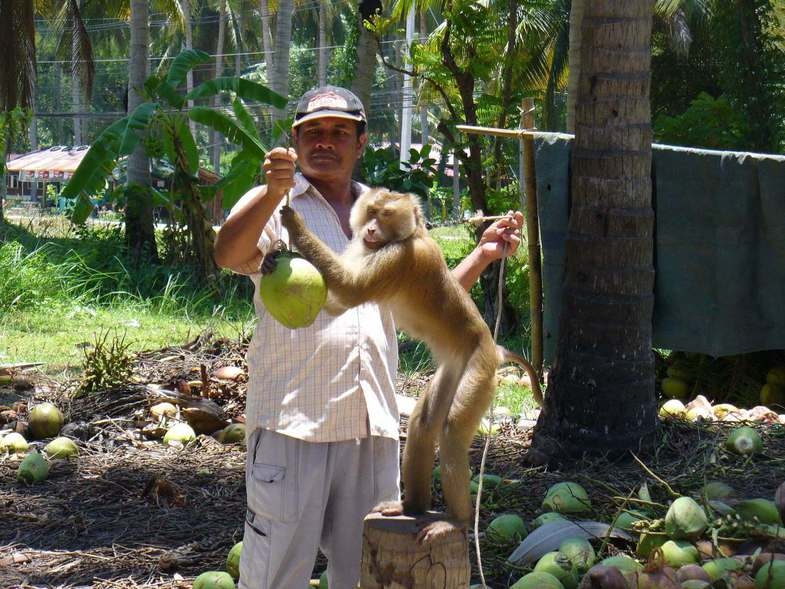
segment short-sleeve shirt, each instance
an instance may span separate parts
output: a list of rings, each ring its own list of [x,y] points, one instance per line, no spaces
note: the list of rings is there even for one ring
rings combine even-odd
[[[264,277],[257,269],[248,273],[255,286],[254,302],[258,320],[247,354],[249,377],[245,423],[250,431],[259,427],[310,442],[333,442],[375,436],[398,438],[398,413],[393,392],[398,362],[397,341],[393,319],[389,311],[371,302],[352,308],[336,317],[322,311],[311,326],[293,330],[282,325],[267,312],[259,296],[259,284]],[[292,208],[302,215],[309,229],[335,251],[340,253],[349,242],[333,208],[302,175],[297,174],[295,185],[290,194]],[[288,236],[277,210],[262,232],[258,244],[261,253],[265,254],[278,238],[288,243]],[[352,187],[356,194],[368,188],[356,183]],[[235,209],[244,203],[242,198]]]

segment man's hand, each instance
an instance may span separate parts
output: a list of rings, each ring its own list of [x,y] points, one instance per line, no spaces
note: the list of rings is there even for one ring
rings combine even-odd
[[[515,253],[521,241],[521,231],[524,220],[523,213],[519,211],[509,211],[506,217],[497,220],[484,231],[477,246],[484,258],[490,262]]]
[[[268,152],[263,163],[263,169],[265,173],[266,181],[266,193],[269,197],[280,201],[284,196],[294,185],[295,163],[297,159],[296,153],[292,148],[276,147]]]

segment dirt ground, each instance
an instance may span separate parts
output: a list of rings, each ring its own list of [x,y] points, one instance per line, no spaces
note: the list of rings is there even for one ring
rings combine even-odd
[[[209,434],[182,448],[164,446],[149,424],[149,406],[170,394],[182,404],[193,396],[216,402],[225,420],[241,421],[246,377],[224,382],[210,376],[221,366],[244,366],[242,344],[223,341],[198,340],[187,346],[149,352],[136,357],[133,377],[126,386],[71,398],[77,383],[52,381],[34,370],[15,385],[0,386],[0,409],[5,410],[0,429],[14,426],[13,416],[24,419],[27,403],[51,400],[65,410],[67,434],[78,441],[80,456],[72,461],[54,461],[47,481],[29,486],[16,481],[18,458],[0,456],[0,588],[190,588],[194,577],[205,570],[224,569],[227,551],[241,538],[245,510],[244,447],[240,444],[223,444]],[[529,521],[542,512],[541,502],[550,484],[571,479],[586,487],[594,507],[589,519],[611,522],[622,507],[634,507],[637,490],[646,481],[654,505],[665,506],[675,494],[696,494],[706,480],[723,480],[735,488],[739,496],[773,498],[776,489],[785,479],[785,430],[781,425],[760,426],[764,439],[764,453],[743,459],[718,449],[729,425],[676,422],[662,425],[656,450],[635,460],[611,461],[598,457],[583,460],[559,471],[525,466],[522,460],[531,439],[530,423],[507,422],[491,439],[485,471],[503,476],[506,484],[485,493],[480,518],[482,565],[489,587],[506,588],[524,572],[505,561],[518,542],[502,546],[487,539],[482,531],[494,516],[511,511]],[[634,544],[617,540],[604,546],[602,555],[634,551]],[[478,472],[484,439],[477,437],[471,451],[474,473]],[[409,378],[399,384],[410,393],[422,385],[424,378]],[[736,541],[737,550],[750,550],[765,540]],[[324,568],[324,559],[318,559],[314,577]],[[475,574],[478,570],[472,542],[471,552]],[[435,508],[443,507],[437,490]]]

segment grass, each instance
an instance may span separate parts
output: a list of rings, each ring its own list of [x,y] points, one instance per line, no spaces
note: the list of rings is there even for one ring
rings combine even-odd
[[[194,285],[186,269],[161,266],[131,269],[124,258],[121,234],[112,229],[98,226],[78,232],[54,218],[20,225],[7,224],[0,228],[0,363],[44,361],[48,374],[77,370],[83,363],[85,346],[91,346],[98,334],[109,333],[125,338],[131,352],[182,344],[208,329],[219,337],[240,338],[249,332],[254,316],[247,278],[225,275],[220,278],[219,290]]]

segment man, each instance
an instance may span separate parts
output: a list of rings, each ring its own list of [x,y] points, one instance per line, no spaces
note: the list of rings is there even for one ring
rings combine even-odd
[[[328,581],[331,589],[355,589],[359,580],[363,518],[376,503],[399,498],[398,414],[395,403],[394,382],[398,358],[393,318],[375,304],[364,304],[335,317],[322,312],[310,327],[290,331],[267,314],[258,296],[262,260],[279,239],[288,242],[278,211],[288,191],[292,206],[321,239],[340,252],[350,240],[349,213],[354,200],[365,187],[352,181],[352,172],[367,142],[365,113],[359,98],[344,88],[326,86],[307,92],[299,101],[292,129],[294,149],[273,148],[264,161],[267,185],[252,189],[235,205],[216,239],[215,258],[219,265],[250,276],[258,290],[254,299],[259,319],[248,352],[249,375],[246,422],[249,433],[246,480],[248,505],[240,567],[240,587],[259,589],[301,589],[307,585],[319,547],[328,558]],[[463,286],[469,289],[489,263],[518,248],[522,214],[517,212],[497,222],[485,232],[478,247],[453,271]]]

